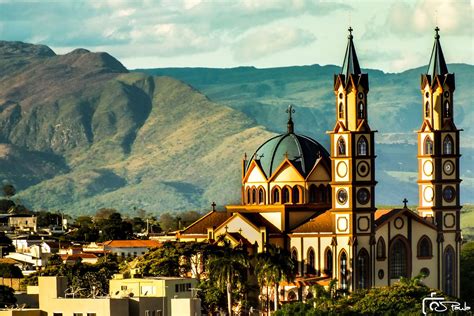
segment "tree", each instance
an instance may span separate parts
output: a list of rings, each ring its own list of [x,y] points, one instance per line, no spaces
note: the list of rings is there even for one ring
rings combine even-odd
[[[165,231],[173,231],[178,229],[178,225],[177,218],[171,214],[167,212],[166,213],[162,213],[159,219],[159,224],[161,228]]]
[[[6,213],[10,211],[10,210],[15,208],[16,205],[12,200],[8,199],[0,199],[0,212],[2,213]]]
[[[5,278],[23,278],[23,276],[22,272],[20,268],[12,264],[2,263],[0,263],[0,277]]]
[[[218,287],[226,290],[228,314],[232,316],[232,291],[235,285],[239,286],[239,283],[243,282],[247,275],[247,271],[249,264],[246,251],[236,248],[225,249],[219,254],[212,255],[208,263],[208,270],[210,274],[210,279],[215,282]]]
[[[16,194],[16,190],[14,186],[10,184],[4,184],[2,188],[4,196],[8,198],[9,200],[12,197]]]
[[[10,287],[4,285],[0,285],[0,305],[1,307],[5,307],[16,303],[16,299],[14,295],[14,290]]]
[[[460,274],[462,277],[460,281],[461,291],[461,298],[466,301],[469,306],[474,306],[474,283],[471,281],[474,280],[474,242],[472,241],[467,243],[462,246],[460,261]]]
[[[265,244],[265,252],[258,254],[255,267],[255,271],[261,287],[266,286],[268,291],[269,286],[273,285],[274,289],[274,311],[278,310],[279,288],[279,283],[282,281],[292,281],[294,278],[294,263],[289,253],[280,247],[270,244]],[[268,294],[267,299],[268,301]]]

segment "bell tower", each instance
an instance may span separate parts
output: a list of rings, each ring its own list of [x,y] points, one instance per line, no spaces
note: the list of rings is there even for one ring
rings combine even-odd
[[[438,280],[439,288],[449,295],[459,295],[459,255],[461,238],[460,223],[460,184],[459,161],[460,155],[459,132],[454,123],[454,111],[453,96],[455,88],[455,75],[449,72],[444,57],[440,42],[439,28],[436,26],[434,44],[427,72],[421,75],[422,110],[422,125],[418,133],[418,175],[419,203],[418,212],[420,216],[430,219],[438,228],[438,261],[440,265]]]
[[[374,225],[375,199],[375,165],[374,132],[370,128],[368,122],[367,95],[369,91],[368,74],[362,73],[360,67],[353,41],[352,29],[350,26],[347,46],[341,73],[334,75],[334,91],[336,99],[336,124],[333,130],[329,132],[331,139],[332,183],[332,208],[333,220],[335,224],[334,231],[337,240],[333,242],[335,248],[335,269],[340,288],[351,290],[361,288],[368,288],[374,285],[373,262],[375,231]],[[342,261],[343,251],[352,264],[344,266]]]

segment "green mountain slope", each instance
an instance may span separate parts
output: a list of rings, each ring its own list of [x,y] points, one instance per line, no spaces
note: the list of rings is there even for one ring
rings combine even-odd
[[[240,112],[212,102],[192,87],[170,77],[155,77],[143,74],[130,73],[117,61],[107,54],[78,50],[62,56],[52,54],[36,56],[38,47],[24,44],[16,52],[23,58],[29,54],[26,62],[3,70],[0,80],[0,113],[1,139],[5,147],[20,148],[25,156],[35,156],[39,165],[46,159],[52,167],[43,166],[43,171],[34,168],[37,174],[29,182],[20,180],[29,174],[20,167],[28,162],[19,159],[17,170],[7,172],[11,163],[0,155],[0,169],[4,180],[12,182],[21,190],[17,197],[32,207],[58,209],[77,214],[92,213],[100,207],[114,207],[124,212],[131,212],[135,206],[151,211],[199,209],[206,207],[214,200],[220,204],[239,201],[240,159],[245,151],[250,151],[273,134],[256,125],[254,121]],[[3,48],[10,48],[4,41]]]

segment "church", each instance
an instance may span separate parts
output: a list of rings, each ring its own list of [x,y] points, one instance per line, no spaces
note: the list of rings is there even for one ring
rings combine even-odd
[[[454,124],[453,113],[454,105],[455,75],[448,71],[440,43],[439,28],[435,28],[435,39],[427,71],[420,76],[421,106],[420,128],[417,133],[418,145],[418,178],[419,198],[417,211],[408,209],[405,198],[403,207],[395,209],[376,209],[375,145],[374,133],[369,124],[369,76],[361,71],[353,40],[352,28],[349,28],[348,41],[342,68],[339,74],[334,75],[334,88],[336,113],[334,129],[328,132],[331,144],[328,151],[313,138],[297,134],[292,116],[294,109],[290,106],[287,111],[288,115],[287,132],[267,140],[249,157],[244,157],[242,164],[241,205],[227,205],[225,211],[213,210],[177,234],[179,241],[212,241],[223,235],[234,245],[240,244],[260,253],[268,242],[288,250],[297,264],[297,277],[295,282],[284,286],[282,301],[304,300],[308,294],[306,285],[317,283],[324,284],[335,278],[338,288],[349,291],[392,284],[402,277],[414,277],[422,272],[426,277],[423,282],[430,287],[439,289],[452,296],[459,296],[459,258],[461,242],[460,215],[459,131]]]

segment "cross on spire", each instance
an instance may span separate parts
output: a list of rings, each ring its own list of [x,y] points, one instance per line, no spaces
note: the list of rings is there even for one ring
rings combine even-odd
[[[211,205],[212,209],[212,211],[213,211],[217,210],[215,209],[216,205],[217,204],[213,201]]]
[[[294,125],[292,119],[292,114],[296,112],[295,111],[292,104],[291,103],[288,107],[288,110],[287,108],[286,113],[288,113],[289,117],[288,116],[288,121],[287,125],[288,133],[293,133],[294,131]]]
[[[404,204],[404,208],[407,208],[407,205],[408,201],[405,197],[403,201],[402,201]]]
[[[434,30],[435,30],[436,34],[435,33],[435,38],[438,39],[440,38],[439,33],[440,29],[437,25]]]
[[[348,38],[352,39],[353,38],[352,33],[353,29],[350,25],[348,29],[349,33],[350,33]]]

